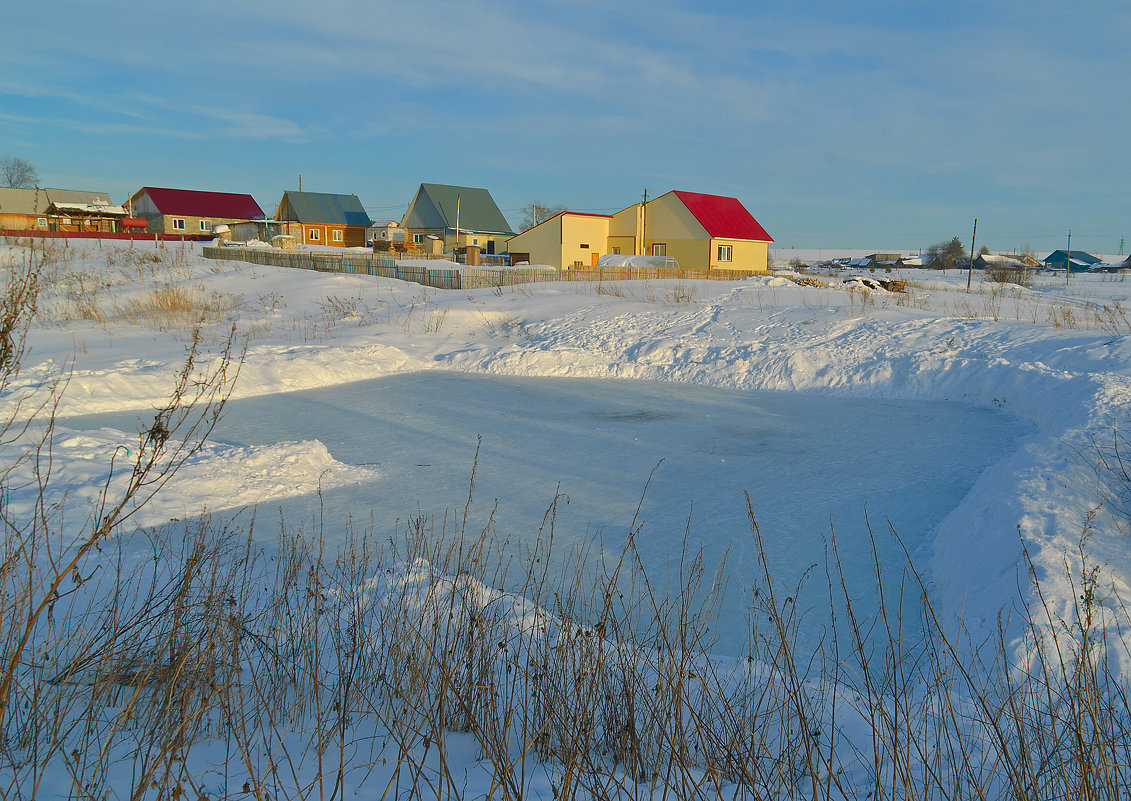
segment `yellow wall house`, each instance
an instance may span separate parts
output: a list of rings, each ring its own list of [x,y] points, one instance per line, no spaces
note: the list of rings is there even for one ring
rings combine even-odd
[[[768,268],[768,247],[773,239],[737,198],[675,190],[650,201],[647,205],[637,204],[615,215],[609,241],[610,249],[616,245],[624,253],[673,257],[682,269],[700,271],[728,270],[766,272]],[[640,242],[639,250],[626,250],[630,246],[635,248]]]
[[[768,268],[768,246],[772,238],[737,198],[675,190],[648,202],[635,204],[612,216],[564,212],[507,241],[511,254],[529,254],[530,263],[548,264],[562,269],[595,265],[598,257],[603,254],[665,256],[675,259],[681,269],[700,272],[721,271],[765,272]]]
[[[561,269],[594,266],[601,255],[606,252],[611,217],[607,215],[592,214],[566,211],[560,213],[513,237],[508,240],[508,249],[514,261],[516,254],[525,254],[531,264],[545,264]]]

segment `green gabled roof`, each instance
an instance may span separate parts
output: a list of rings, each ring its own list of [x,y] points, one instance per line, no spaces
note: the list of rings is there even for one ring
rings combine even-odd
[[[461,231],[496,234],[515,235],[487,189],[427,183],[422,182],[402,221],[402,227],[420,229],[455,229],[457,225],[457,198],[458,202],[458,226]]]
[[[277,216],[281,219],[299,222],[369,227],[372,223],[356,195],[347,195],[296,191],[285,193]]]

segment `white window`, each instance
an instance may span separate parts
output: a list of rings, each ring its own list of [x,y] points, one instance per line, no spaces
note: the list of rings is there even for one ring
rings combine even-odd
[[[320,238],[320,231],[317,229],[308,229],[308,240],[312,242],[317,242]]]
[[[732,246],[728,245],[718,245],[718,262],[732,262]]]
[[[666,256],[666,243],[654,243],[652,247],[652,256]]]
[[[212,230],[212,224],[210,220],[199,220],[199,227],[202,232],[207,232]]]
[[[425,235],[420,233],[416,233],[418,234],[413,234],[413,242],[417,244],[422,244],[425,240]]]
[[[474,246],[478,246],[479,242],[478,238],[473,238],[472,241],[472,245]]]
[[[61,217],[58,221],[59,224],[64,225],[71,225],[72,221],[70,217]]]
[[[37,226],[41,228],[46,228],[48,223],[47,218],[45,217],[40,217],[37,221]]]
[[[343,232],[340,230],[334,230],[332,233],[332,240],[335,242],[343,242]]]
[[[182,218],[173,218],[171,222],[173,230],[185,230],[185,220]]]

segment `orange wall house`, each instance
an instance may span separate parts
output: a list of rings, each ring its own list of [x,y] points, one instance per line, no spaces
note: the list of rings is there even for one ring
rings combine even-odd
[[[345,247],[365,247],[366,235],[372,224],[357,195],[347,195],[305,192],[286,192],[280,202],[274,220],[301,225],[301,243],[307,245],[323,245]]]

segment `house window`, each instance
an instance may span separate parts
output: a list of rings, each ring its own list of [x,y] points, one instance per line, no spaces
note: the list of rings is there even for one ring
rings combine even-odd
[[[335,242],[343,242],[343,232],[340,230],[334,230],[332,233],[332,240]]]
[[[64,225],[72,225],[72,220],[68,217],[61,217],[58,221],[59,224]]]
[[[185,230],[185,220],[182,218],[174,218],[171,220],[172,230]]]
[[[718,245],[718,262],[732,262],[732,246],[728,245]]]
[[[320,231],[317,229],[308,229],[308,240],[312,242],[317,242],[320,238]]]
[[[588,243],[583,243],[579,245],[580,249],[589,249],[589,247],[590,247]]]
[[[89,218],[84,220],[84,226],[88,226],[92,225],[92,220],[89,219]]]
[[[199,227],[200,231],[205,232],[209,232],[212,228],[212,224],[210,220],[199,220]]]
[[[652,256],[666,256],[666,243],[654,243],[652,247]]]
[[[425,240],[425,235],[418,233],[413,235],[413,242],[417,244],[422,244]]]
[[[46,228],[48,223],[47,218],[45,217],[40,217],[37,221],[37,226],[41,228]]]
[[[621,253],[621,248],[619,247],[613,247],[610,252],[614,255],[620,255]]]
[[[473,238],[472,241],[472,245],[474,246],[478,246],[479,242],[478,238]]]

